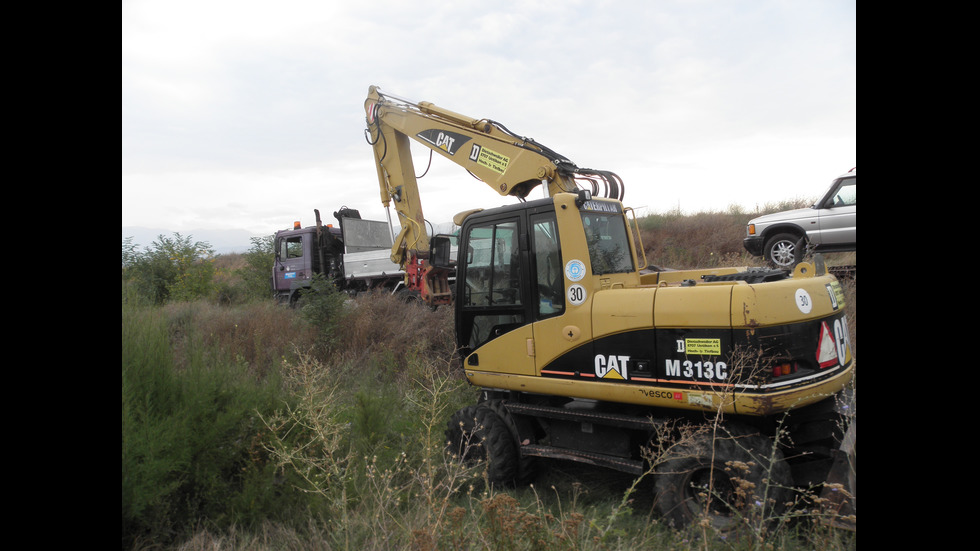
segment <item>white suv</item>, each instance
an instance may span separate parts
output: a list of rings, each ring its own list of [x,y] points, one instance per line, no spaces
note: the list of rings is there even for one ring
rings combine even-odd
[[[760,256],[777,268],[790,268],[802,260],[805,251],[823,252],[856,251],[856,167],[835,179],[825,194],[809,208],[791,210],[762,216],[748,221],[743,245],[750,254]]]

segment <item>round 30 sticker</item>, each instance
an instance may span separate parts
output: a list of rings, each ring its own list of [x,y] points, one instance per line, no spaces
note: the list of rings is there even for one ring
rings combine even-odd
[[[587,294],[585,288],[579,284],[570,285],[567,291],[567,298],[572,305],[581,305],[586,300]]]
[[[796,290],[795,297],[796,304],[798,308],[802,313],[807,314],[811,312],[813,306],[811,297],[807,291],[801,288]]]
[[[585,277],[585,266],[582,261],[573,259],[566,264],[565,270],[565,274],[568,279],[572,281],[579,281]]]

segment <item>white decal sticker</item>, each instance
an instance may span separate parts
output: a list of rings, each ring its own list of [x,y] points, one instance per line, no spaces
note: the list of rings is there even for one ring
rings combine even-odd
[[[614,355],[604,356],[606,355],[595,355],[595,375],[600,378],[621,379],[628,379],[627,368],[629,362],[630,356]]]
[[[713,403],[712,396],[708,395],[690,394],[689,397],[688,402],[693,405],[701,406],[710,408],[713,407]]]
[[[850,357],[850,346],[849,331],[847,325],[847,317],[844,316],[834,321],[834,334],[838,357],[842,365],[849,361]]]
[[[666,361],[665,372],[668,377],[672,377],[703,380],[705,379],[723,381],[728,378],[727,365],[725,362],[699,361],[695,362],[690,360],[680,360],[667,358]]]
[[[803,289],[797,289],[795,296],[796,305],[802,313],[809,314],[812,309],[812,300],[808,292]]]
[[[566,264],[565,271],[566,277],[572,281],[579,281],[585,277],[585,266],[583,262],[579,260],[571,260]]]
[[[587,295],[585,288],[582,285],[576,284],[568,287],[567,295],[569,302],[574,305],[580,305],[585,302]]]

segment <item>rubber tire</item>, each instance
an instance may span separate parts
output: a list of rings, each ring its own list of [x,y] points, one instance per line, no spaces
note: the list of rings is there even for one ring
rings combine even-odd
[[[534,431],[531,422],[525,418],[512,415],[505,407],[505,400],[496,399],[481,403],[490,409],[500,417],[512,435],[517,463],[517,469],[515,481],[520,484],[525,484],[531,481],[536,473],[536,458],[532,456],[522,456],[520,452],[521,443],[520,434],[528,438],[533,438]]]
[[[446,432],[447,452],[467,464],[473,465],[485,462],[489,482],[506,486],[513,485],[517,477],[518,457],[514,447],[515,442],[511,432],[504,421],[490,408],[482,404],[463,408],[454,414],[448,422]]]
[[[665,460],[656,466],[654,488],[655,495],[654,510],[676,529],[683,529],[699,521],[704,512],[705,498],[698,495],[706,493],[712,464],[714,468],[714,481],[709,518],[712,527],[721,533],[729,533],[744,525],[740,520],[744,515],[752,516],[766,500],[766,517],[773,518],[781,514],[791,494],[792,474],[780,451],[773,448],[772,441],[756,431],[735,425],[723,425],[715,436],[714,458],[710,444],[712,437],[710,432],[704,433],[690,442],[677,445]],[[749,494],[742,502],[734,495],[735,477],[753,484]],[[728,468],[730,462],[740,462],[750,466],[747,472]],[[729,508],[724,502],[736,505]]]
[[[802,248],[798,246],[800,243],[800,236],[789,233],[780,233],[775,235],[767,240],[763,251],[764,257],[773,267],[778,268],[792,269],[802,258]]]
[[[421,295],[419,291],[411,290],[403,288],[398,290],[395,294],[396,297],[408,304],[421,304],[422,300]]]

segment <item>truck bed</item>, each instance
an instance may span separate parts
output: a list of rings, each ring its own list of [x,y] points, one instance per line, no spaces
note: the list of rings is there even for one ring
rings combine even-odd
[[[344,254],[344,276],[348,279],[362,279],[405,274],[398,265],[392,262],[390,258],[391,253],[390,249],[380,249],[376,250],[350,253]]]

